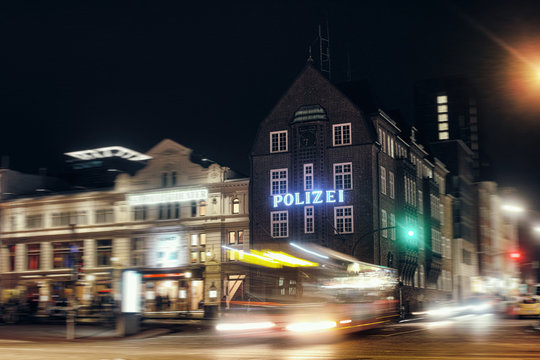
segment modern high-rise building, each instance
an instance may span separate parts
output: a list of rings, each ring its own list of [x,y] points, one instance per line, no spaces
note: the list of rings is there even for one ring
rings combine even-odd
[[[423,141],[427,144],[441,141],[454,140],[462,140],[472,152],[472,163],[474,180],[480,179],[480,152],[478,110],[478,97],[473,87],[465,78],[456,76],[426,80],[417,83],[415,90],[415,109],[416,125],[420,130]]]

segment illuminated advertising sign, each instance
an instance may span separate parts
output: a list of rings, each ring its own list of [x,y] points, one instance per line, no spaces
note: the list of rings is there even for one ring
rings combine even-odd
[[[276,208],[281,205],[289,206],[296,205],[306,205],[326,203],[344,203],[344,190],[327,190],[325,191],[315,191],[305,192],[301,193],[297,192],[293,194],[292,193],[282,194],[273,195],[273,207]]]
[[[135,194],[128,194],[127,197],[128,204],[131,206],[148,205],[164,203],[183,202],[190,201],[205,200],[208,196],[208,189],[193,189],[191,190],[166,190]]]

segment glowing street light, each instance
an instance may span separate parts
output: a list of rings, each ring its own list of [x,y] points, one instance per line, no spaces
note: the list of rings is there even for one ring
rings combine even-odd
[[[500,207],[503,209],[503,210],[511,213],[517,213],[515,214],[522,213],[526,210],[523,207],[515,204],[505,204]]]

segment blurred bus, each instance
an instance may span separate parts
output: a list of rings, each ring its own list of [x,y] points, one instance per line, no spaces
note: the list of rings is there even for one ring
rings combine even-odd
[[[222,315],[215,328],[222,334],[243,334],[247,336],[274,335],[298,336],[320,334],[340,334],[360,331],[381,326],[397,319],[399,315],[398,292],[398,277],[395,269],[362,262],[354,258],[320,246],[291,244],[287,251],[278,251],[264,250],[253,253],[259,257],[266,257],[280,260],[279,266],[271,267],[272,263],[267,267],[258,262],[248,264],[249,271],[247,275],[248,283],[242,296],[225,296],[222,302]]]

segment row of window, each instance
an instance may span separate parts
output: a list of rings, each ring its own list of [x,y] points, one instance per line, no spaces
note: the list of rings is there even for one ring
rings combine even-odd
[[[51,227],[59,227],[73,225],[89,225],[89,217],[87,211],[72,211],[70,212],[60,212],[51,214]],[[114,209],[99,209],[94,212],[94,223],[99,224],[110,223],[114,222]],[[36,229],[45,227],[45,218],[43,214],[34,214],[32,215],[27,215],[25,219],[25,225],[27,229]],[[11,230],[15,232],[16,226],[16,219],[13,215],[10,219],[11,223]]]
[[[346,123],[342,124],[336,124],[332,126],[332,135],[333,146],[339,146],[348,145],[352,144],[351,131],[351,123]],[[288,152],[288,130],[283,130],[279,131],[270,132],[270,153],[283,152]]]
[[[88,211],[73,211],[71,212],[63,212],[51,214],[51,227],[60,227],[72,225],[88,225]],[[180,216],[180,203],[167,203],[157,205],[157,219],[161,220],[168,219],[178,219]],[[115,219],[113,209],[100,209],[95,211],[94,216],[94,223],[99,224],[114,223]],[[27,229],[37,229],[46,227],[44,222],[44,218],[43,214],[34,214],[25,216],[25,225]],[[201,201],[197,202],[193,201],[191,204],[191,217],[206,216],[206,201]],[[135,206],[133,209],[133,219],[137,221],[148,220],[149,206]],[[240,214],[240,200],[236,197],[232,202],[232,214]],[[11,231],[16,231],[15,217],[11,216]]]
[[[341,234],[354,233],[353,222],[353,206],[339,206],[334,208],[334,228],[337,233]],[[275,211],[270,213],[271,229],[271,234],[273,238],[285,238],[289,236],[289,217],[288,211]],[[314,226],[314,206],[304,206],[304,233],[312,233],[315,231]]]
[[[334,173],[333,177],[334,181],[334,189],[338,189],[349,190],[353,189],[352,174],[352,163],[338,163],[333,165]],[[274,169],[270,170],[270,190],[272,195],[285,194],[288,192],[288,185],[289,181],[288,176],[288,171],[287,167],[282,169]],[[304,164],[303,185],[304,190],[309,191],[314,189],[314,183],[313,164]]]
[[[385,195],[388,194],[391,199],[395,198],[395,181],[394,174],[392,171],[388,171],[388,189],[387,186],[387,182],[386,169],[382,166],[380,166],[380,181],[381,193]]]
[[[84,241],[72,241],[70,242],[55,242],[51,243],[53,252],[52,263],[52,269],[72,268],[75,266],[84,266]],[[96,266],[110,266],[112,254],[112,239],[96,240]],[[42,248],[40,243],[35,244],[30,244],[26,245],[26,263],[24,267],[28,270],[37,270],[41,269],[42,257],[41,252]],[[10,245],[8,248],[9,255],[8,266],[8,271],[15,271],[16,253],[16,245]]]

